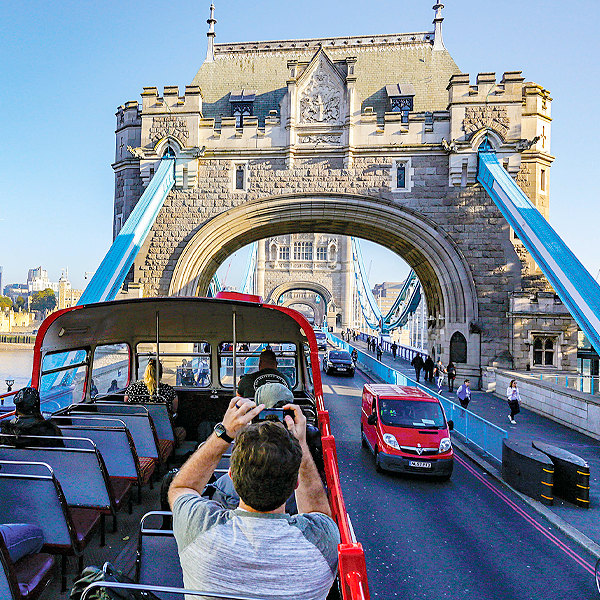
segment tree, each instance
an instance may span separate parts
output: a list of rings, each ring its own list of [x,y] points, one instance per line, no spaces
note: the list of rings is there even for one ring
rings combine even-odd
[[[17,309],[22,309],[25,307],[26,303],[24,298],[22,297],[24,296],[19,295],[16,300],[14,304],[14,308]]]
[[[39,292],[35,292],[31,297],[31,310],[36,311],[44,311],[46,310],[50,311],[54,309],[57,304],[56,297],[53,290],[50,287],[44,290]]]
[[[5,296],[0,296],[0,309],[9,308],[13,307],[13,303],[12,301],[9,297]]]

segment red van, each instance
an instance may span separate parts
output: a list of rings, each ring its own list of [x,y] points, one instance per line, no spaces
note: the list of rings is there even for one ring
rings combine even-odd
[[[453,421],[447,421],[443,408],[438,400],[415,387],[386,384],[365,384],[362,396],[361,421],[361,435],[363,447],[370,449],[375,456],[376,471],[386,470],[400,472],[425,474],[447,479],[452,475],[454,456],[449,432],[453,429]]]

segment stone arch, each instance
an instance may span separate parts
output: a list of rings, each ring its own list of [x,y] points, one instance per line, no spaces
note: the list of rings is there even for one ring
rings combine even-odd
[[[254,241],[289,233],[318,232],[355,236],[380,244],[402,257],[417,274],[424,292],[433,329],[441,330],[451,323],[459,325],[468,337],[468,323],[478,321],[477,296],[473,276],[467,261],[458,247],[446,232],[430,219],[415,211],[389,199],[352,195],[323,194],[319,195],[291,195],[261,198],[247,202],[222,213],[200,226],[179,255],[169,286],[169,295],[190,296],[205,294],[214,273],[222,262],[237,250]]]
[[[477,151],[482,143],[487,139],[494,151],[498,151],[505,143],[505,139],[496,131],[490,128],[483,128],[473,134],[470,141],[471,146],[474,151]]]
[[[287,282],[278,286],[269,292],[265,302],[269,303],[276,304],[281,296],[286,293],[295,290],[307,290],[312,291],[322,296],[327,306],[331,304],[333,298],[331,292],[324,286],[316,282],[304,281],[296,281],[292,282]]]
[[[163,156],[169,147],[173,149],[176,159],[180,156],[184,146],[177,138],[170,135],[161,139],[156,143],[154,147],[154,151],[159,157]]]
[[[314,324],[317,324],[318,319],[321,314],[320,310],[317,304],[307,299],[292,299],[283,303],[283,306],[287,307],[291,307],[295,305],[301,305],[309,307],[312,310],[314,319]]]

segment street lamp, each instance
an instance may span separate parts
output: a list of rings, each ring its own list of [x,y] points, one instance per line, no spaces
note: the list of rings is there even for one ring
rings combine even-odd
[[[5,382],[7,386],[7,392],[11,392],[12,391],[12,387],[14,384],[14,379],[6,379]]]

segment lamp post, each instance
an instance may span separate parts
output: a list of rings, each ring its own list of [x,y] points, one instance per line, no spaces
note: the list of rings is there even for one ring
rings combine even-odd
[[[14,385],[14,379],[6,379],[5,382],[7,386],[7,391],[9,394],[12,390],[12,386]],[[4,406],[4,398],[3,396],[0,400],[0,405],[3,406]]]

